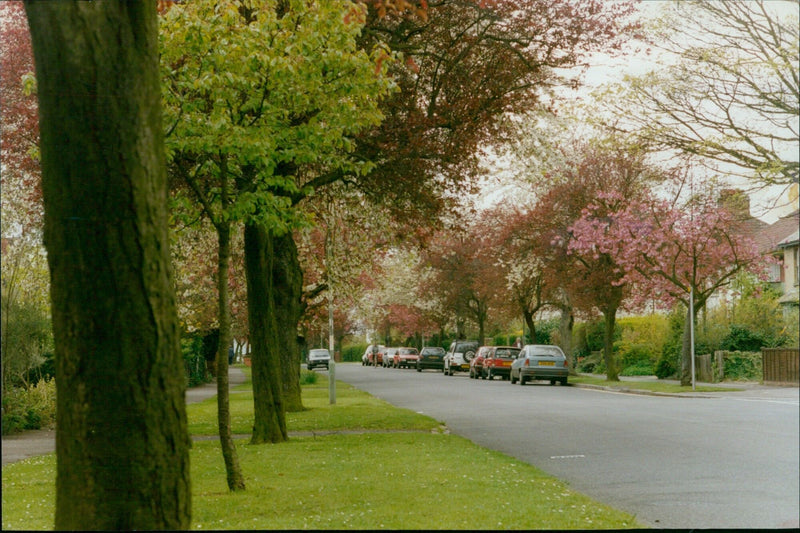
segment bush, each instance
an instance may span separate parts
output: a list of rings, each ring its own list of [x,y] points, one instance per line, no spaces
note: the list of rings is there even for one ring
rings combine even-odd
[[[576,371],[583,373],[595,373],[600,374],[605,373],[606,369],[604,357],[602,351],[596,351],[587,356],[578,358],[578,361]]]
[[[184,365],[188,386],[192,387],[211,382],[212,378],[208,372],[204,350],[203,336],[198,333],[193,333],[181,338],[181,347],[184,361]]]
[[[363,355],[367,348],[367,344],[355,344],[341,349],[342,362],[360,362]]]
[[[725,379],[734,380],[744,380],[748,381],[759,380],[762,378],[762,357],[760,352],[752,352],[736,351],[738,352],[726,353],[724,356],[724,373]]]
[[[2,434],[4,435],[20,432],[25,430],[40,429],[44,427],[51,427],[55,424],[56,402],[56,391],[55,380],[43,380],[28,388],[14,387],[6,389],[2,402],[3,413],[2,420]]]
[[[318,379],[318,375],[314,371],[310,371],[306,369],[301,369],[300,378],[300,385],[312,385],[316,383]]]
[[[731,351],[758,351],[766,344],[762,335],[757,332],[752,331],[745,327],[738,325],[731,325],[729,334],[723,340],[720,346],[720,350]]]
[[[648,361],[640,361],[636,363],[625,367],[620,373],[621,376],[649,376],[654,375],[655,372],[652,363]]]

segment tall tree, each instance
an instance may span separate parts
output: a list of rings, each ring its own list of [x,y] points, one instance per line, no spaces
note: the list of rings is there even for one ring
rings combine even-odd
[[[349,1],[331,0],[310,3],[298,1],[252,3],[233,0],[224,2],[198,2],[169,11],[173,18],[165,37],[163,64],[168,83],[171,115],[166,128],[176,131],[173,156],[177,170],[187,176],[213,169],[216,180],[224,162],[226,178],[231,181],[229,207],[222,206],[220,222],[242,221],[245,225],[245,253],[258,255],[246,258],[249,323],[251,334],[255,402],[270,404],[265,410],[256,405],[253,442],[272,442],[286,439],[285,410],[302,410],[299,382],[300,351],[296,336],[302,311],[302,275],[291,230],[306,222],[305,214],[292,205],[314,191],[314,179],[322,174],[360,173],[367,167],[350,156],[355,133],[380,121],[377,101],[393,86],[385,74],[387,53],[377,49],[371,55],[357,48],[354,40],[362,25],[363,9]],[[218,203],[221,186],[206,183],[200,193]],[[270,279],[255,279],[256,274]]]
[[[567,294],[573,304],[586,310],[597,309],[604,317],[604,356],[608,381],[619,380],[613,352],[613,338],[617,312],[622,309],[630,288],[624,281],[624,272],[614,254],[593,248],[591,241],[579,241],[576,237],[575,225],[581,223],[587,208],[592,208],[592,220],[603,219],[626,203],[636,200],[644,191],[648,181],[660,176],[644,162],[642,153],[634,148],[609,142],[596,141],[584,145],[582,149],[575,152],[579,159],[563,169],[566,185],[559,186],[560,192],[548,198],[565,207],[565,214],[571,219],[560,236],[555,236],[552,242],[566,251],[570,276],[564,279]],[[604,191],[614,191],[617,195],[610,197],[602,195]]]
[[[625,118],[616,125],[628,129],[657,149],[671,149],[695,155],[719,171],[741,175],[757,184],[787,185],[798,181],[800,144],[800,29],[798,23],[798,0],[781,1],[759,0],[741,1],[698,0],[664,3],[664,14],[650,37],[653,46],[676,60],[662,59],[657,70],[628,80],[621,97],[603,101]]]
[[[190,520],[189,452],[182,368],[167,236],[167,193],[161,113],[155,2],[44,2],[25,2],[31,32],[38,86],[42,186],[45,210],[44,236],[51,276],[51,293],[57,381],[59,385],[56,438],[56,529],[75,530],[114,529],[188,529]]]

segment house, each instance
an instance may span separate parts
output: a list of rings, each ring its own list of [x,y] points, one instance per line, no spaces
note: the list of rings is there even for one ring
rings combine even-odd
[[[763,255],[771,255],[779,261],[770,265],[769,282],[783,294],[779,300],[786,312],[798,306],[798,233],[800,227],[800,210],[796,209],[797,201],[796,191],[791,195],[788,205],[795,206],[794,210],[770,224],[756,218],[750,214],[750,200],[745,192],[735,189],[727,189],[720,192],[719,203],[724,205],[737,215],[742,224],[742,233],[754,240]]]

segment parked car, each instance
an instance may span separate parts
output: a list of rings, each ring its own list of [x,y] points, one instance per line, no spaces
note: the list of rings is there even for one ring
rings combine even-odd
[[[374,345],[370,344],[367,348],[362,358],[362,365],[373,365],[374,363],[373,359],[376,355],[380,365],[382,361],[382,353],[386,346],[380,345]]]
[[[459,340],[452,343],[444,358],[443,372],[447,375],[452,375],[456,371],[461,371],[468,372],[470,367],[470,362],[474,356],[479,347],[478,341],[469,341]]]
[[[378,362],[384,367],[391,367],[393,364],[394,355],[396,354],[399,348],[397,347],[386,347],[383,351],[381,360]]]
[[[522,349],[512,346],[493,346],[489,351],[484,358],[481,377],[485,379],[492,379],[496,376],[501,376],[505,380],[509,379],[512,364],[519,354]]]
[[[393,366],[396,368],[407,368],[416,367],[416,363],[419,358],[419,353],[417,349],[412,347],[400,347],[395,354],[393,360]]]
[[[518,381],[523,385],[530,380],[549,380],[552,386],[558,381],[563,385],[567,385],[569,369],[567,360],[563,352],[558,346],[550,345],[526,345],[522,349],[517,358],[511,363],[510,380],[513,385]]]
[[[308,354],[307,361],[307,369],[312,370],[318,366],[323,366],[326,370],[329,369],[329,364],[331,357],[328,349],[311,349]]]
[[[469,364],[469,377],[473,379],[477,378],[482,377],[482,373],[484,361],[485,356],[488,354],[491,348],[490,346],[483,346],[478,349],[475,355],[472,359]]]
[[[444,349],[445,348],[433,346],[431,347],[423,347],[420,352],[416,367],[417,371],[420,372],[426,368],[433,368],[438,370],[443,368],[443,359],[446,353]]]

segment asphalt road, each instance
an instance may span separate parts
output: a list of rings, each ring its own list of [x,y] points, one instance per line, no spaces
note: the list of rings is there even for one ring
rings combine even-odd
[[[573,489],[636,516],[645,526],[669,528],[800,528],[800,411],[797,388],[767,388],[706,394],[695,397],[652,396],[618,393],[567,386],[551,386],[545,382],[513,386],[507,381],[470,380],[464,373],[449,377],[437,372],[363,367],[359,364],[341,364],[336,366],[336,377],[393,404],[426,414],[446,424],[451,432],[534,465],[568,483]]]

